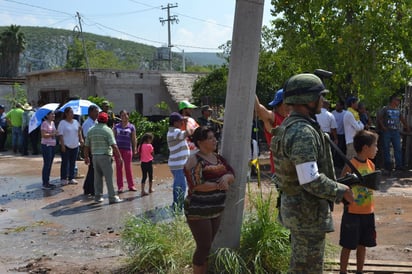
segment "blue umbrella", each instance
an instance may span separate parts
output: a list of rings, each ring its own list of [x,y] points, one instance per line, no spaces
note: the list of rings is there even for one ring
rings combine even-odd
[[[91,102],[92,101],[81,99],[77,99],[79,100],[72,100],[68,102],[58,109],[62,112],[66,109],[64,108],[70,107],[73,109],[73,113],[76,115],[87,115],[89,106],[94,105],[98,107],[100,113],[101,109],[96,104]]]
[[[36,110],[34,114],[31,118],[29,122],[29,133],[36,129],[41,124],[42,120],[50,111],[54,111],[58,108],[59,104],[60,103],[50,103],[43,106]]]

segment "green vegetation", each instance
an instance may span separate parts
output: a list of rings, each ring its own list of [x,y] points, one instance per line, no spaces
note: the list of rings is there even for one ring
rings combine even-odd
[[[29,67],[32,71],[65,68],[87,68],[85,54],[81,40],[80,33],[75,31],[42,27],[24,27],[19,27],[21,32],[25,37],[25,50],[19,65],[21,71]],[[100,69],[106,68],[130,70],[137,69],[168,69],[168,62],[164,61],[156,61],[156,48],[152,46],[125,40],[84,32],[83,35],[90,68]],[[215,53],[187,53],[186,64],[186,72],[209,72],[220,60]],[[172,52],[173,59],[172,64],[173,70],[182,71],[182,53]],[[0,27],[0,33],[9,29],[6,27]],[[13,47],[13,49],[18,49],[18,47]]]
[[[283,272],[288,268],[290,250],[289,245],[289,234],[276,220],[277,213],[273,194],[265,194],[260,191],[253,193],[249,188],[249,207],[242,226],[241,243],[239,250],[221,249],[212,254],[209,263],[209,268],[214,273],[278,273]],[[185,220],[185,216],[172,214],[166,210],[161,209],[151,218],[168,217],[167,221],[157,222],[145,216],[131,217],[127,220],[122,235],[122,239],[126,252],[130,257],[129,270],[134,273],[183,273],[188,271],[187,267],[191,265],[191,258],[195,247],[193,238]]]
[[[410,41],[410,30],[412,26],[412,7],[407,0],[355,1],[329,1],[317,0],[303,2],[299,0],[281,1],[271,0],[271,12],[274,19],[269,26],[263,26],[256,92],[261,102],[265,105],[272,100],[274,92],[282,87],[285,81],[293,74],[305,72],[311,72],[319,68],[334,72],[332,79],[325,79],[326,86],[331,91],[327,98],[334,102],[352,95],[359,97],[366,105],[371,113],[387,103],[387,98],[393,94],[403,94],[406,86],[412,77],[412,47]],[[214,88],[217,98],[225,98],[227,71],[224,77],[206,76],[198,81],[199,88],[195,88],[193,94],[198,101],[203,96],[209,96],[209,89]],[[231,49],[231,42],[229,41],[220,47],[229,61]],[[215,70],[221,72],[219,68]]]
[[[10,106],[14,106],[18,103],[22,104],[23,106],[26,102],[27,104],[27,92],[20,84],[16,83],[13,86],[13,92],[6,95],[5,96],[6,101],[7,101]]]
[[[11,25],[11,26],[5,29],[0,29],[0,77],[16,77],[18,74],[18,68],[20,57],[20,53],[22,53],[25,48],[26,43],[24,34],[21,30],[19,26],[15,25]]]

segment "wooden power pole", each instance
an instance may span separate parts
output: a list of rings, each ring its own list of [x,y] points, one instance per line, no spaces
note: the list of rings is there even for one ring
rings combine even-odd
[[[213,245],[213,249],[224,247],[233,248],[238,248],[240,243],[240,235],[243,218],[244,200],[247,178],[248,162],[250,155],[250,148],[254,101],[256,90],[256,86],[262,22],[264,6],[264,0],[237,0],[236,4],[229,71],[229,75],[225,105],[224,126],[222,144],[222,154],[234,168],[236,177],[235,183],[231,187],[228,193],[226,204],[226,208],[223,214],[221,225],[217,234]]]

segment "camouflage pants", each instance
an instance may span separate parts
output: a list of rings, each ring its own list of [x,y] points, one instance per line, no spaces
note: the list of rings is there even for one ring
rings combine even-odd
[[[291,247],[292,251],[290,263],[290,267],[288,273],[299,274],[319,274],[323,273],[323,262],[325,243],[325,232],[309,232],[291,231]]]

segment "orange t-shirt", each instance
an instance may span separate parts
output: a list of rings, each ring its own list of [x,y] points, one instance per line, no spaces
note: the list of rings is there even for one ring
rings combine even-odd
[[[352,186],[352,190],[354,197],[354,203],[348,205],[348,212],[354,214],[370,214],[374,212],[373,190],[363,186],[357,185]],[[364,162],[359,161],[356,157],[351,160],[352,163],[357,169],[361,175],[364,175],[375,171],[375,166],[373,162],[369,159]]]

